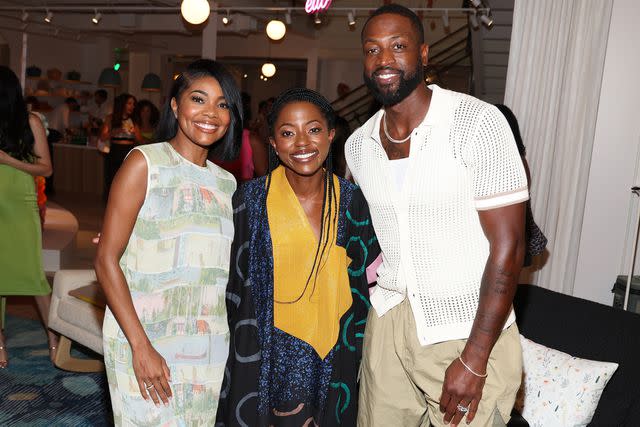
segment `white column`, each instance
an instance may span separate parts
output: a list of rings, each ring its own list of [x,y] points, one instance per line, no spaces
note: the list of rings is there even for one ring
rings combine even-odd
[[[147,98],[147,93],[142,91],[141,88],[142,81],[144,77],[150,70],[150,56],[148,52],[129,52],[129,67],[128,92],[133,95],[138,99]]]
[[[213,9],[204,28],[202,34],[202,58],[212,59],[216,60],[217,37],[217,33],[218,15]],[[212,9],[217,6],[215,2],[212,2],[211,5]]]
[[[20,68],[20,72],[19,76],[21,83],[22,88],[25,88],[26,80],[27,55],[28,41],[28,36],[26,32],[23,32],[22,35],[21,59]]]
[[[313,90],[318,90],[318,54],[317,49],[313,49],[307,57],[307,66],[306,83],[306,87]]]

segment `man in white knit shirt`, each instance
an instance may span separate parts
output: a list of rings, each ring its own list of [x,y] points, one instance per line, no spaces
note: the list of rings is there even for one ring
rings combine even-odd
[[[457,425],[462,422],[477,426],[505,426],[521,379],[521,351],[512,303],[524,254],[524,214],[528,191],[525,173],[508,123],[496,108],[473,97],[424,84],[423,66],[428,62],[421,20],[410,10],[394,4],[383,6],[371,15],[363,28],[364,80],[384,107],[350,137],[344,149],[349,168],[368,201],[383,256],[364,339],[358,423],[360,427],[387,426]]]

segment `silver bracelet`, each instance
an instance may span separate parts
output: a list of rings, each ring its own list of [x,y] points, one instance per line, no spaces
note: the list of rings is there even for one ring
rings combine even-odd
[[[458,359],[469,372],[478,377],[482,378],[486,378],[488,375],[488,373],[482,374],[484,375],[480,374],[477,373],[466,364],[461,357],[460,355],[458,358]]]

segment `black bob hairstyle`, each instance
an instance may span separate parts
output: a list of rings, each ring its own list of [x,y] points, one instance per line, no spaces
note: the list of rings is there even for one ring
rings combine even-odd
[[[401,5],[392,3],[390,4],[384,5],[373,11],[366,21],[362,28],[361,35],[361,41],[364,41],[364,32],[369,22],[376,17],[385,14],[392,14],[402,16],[408,18],[411,22],[411,24],[418,38],[418,42],[423,45],[425,41],[424,36],[424,28],[421,19],[410,9]]]
[[[234,160],[239,155],[243,125],[243,113],[240,93],[231,74],[218,62],[207,59],[199,59],[189,65],[185,71],[179,74],[173,83],[162,111],[155,137],[155,141],[168,141],[176,136],[179,125],[171,107],[171,99],[175,98],[177,102],[195,80],[205,77],[214,77],[220,85],[230,112],[230,126],[222,139],[211,146],[210,151],[215,160],[226,161]]]

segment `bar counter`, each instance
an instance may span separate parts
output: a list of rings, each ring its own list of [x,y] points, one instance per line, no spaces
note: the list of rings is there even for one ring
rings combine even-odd
[[[55,191],[63,192],[84,193],[102,196],[104,189],[104,156],[94,145],[78,145],[66,143],[55,143],[53,146],[54,187]]]

